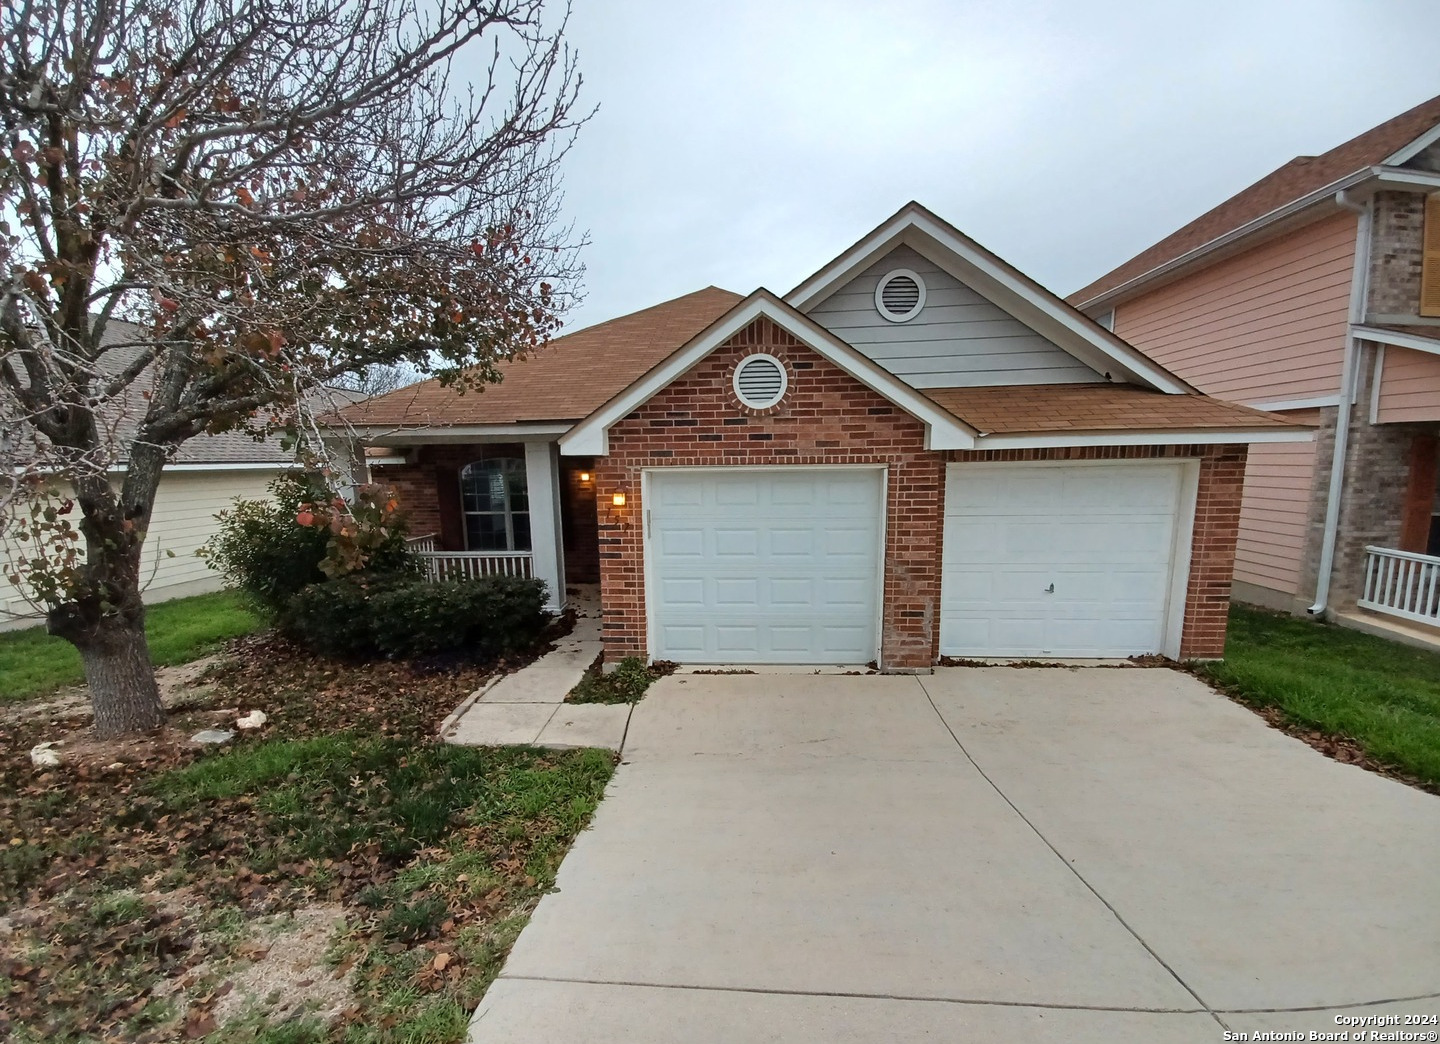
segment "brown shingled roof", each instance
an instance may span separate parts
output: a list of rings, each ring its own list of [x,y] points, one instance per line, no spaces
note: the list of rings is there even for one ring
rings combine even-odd
[[[1282,206],[1364,168],[1377,164],[1440,122],[1440,95],[1318,156],[1302,156],[1296,158],[1067,298],[1070,303],[1081,306],[1109,291]]]
[[[714,286],[559,337],[525,360],[500,363],[503,382],[461,395],[433,379],[360,402],[341,411],[343,419],[358,426],[440,426],[574,421],[584,417],[710,325],[742,298],[738,295]]]
[[[1282,417],[1198,394],[1168,394],[1128,385],[1078,384],[926,389],[924,394],[983,434],[1069,432],[1260,429],[1294,427],[1294,423]]]

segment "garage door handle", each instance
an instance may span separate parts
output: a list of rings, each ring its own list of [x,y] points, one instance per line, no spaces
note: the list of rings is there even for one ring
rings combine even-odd
[[[1055,593],[1055,585],[1053,582],[1045,589],[1044,593],[1051,594]]]

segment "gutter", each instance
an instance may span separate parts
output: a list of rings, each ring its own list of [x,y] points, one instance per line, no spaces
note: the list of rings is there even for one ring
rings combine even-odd
[[[1360,204],[1341,190],[1334,195],[1336,204],[1359,214],[1345,347],[1342,368],[1340,394],[1314,603],[1306,610],[1310,615],[1319,616],[1327,611],[1338,531],[1339,515],[1345,475],[1346,454],[1359,372],[1359,338],[1356,332],[1363,322],[1368,291],[1373,217],[1373,199]]]
[[[1075,307],[1086,312],[1113,306],[1120,299],[1149,282],[1183,268],[1205,256],[1328,200],[1343,208],[1358,211],[1359,204],[1350,191],[1363,185],[1371,193],[1389,188],[1428,191],[1440,190],[1440,174],[1380,165],[1363,168],[1281,206],[1083,302],[1078,302]]]

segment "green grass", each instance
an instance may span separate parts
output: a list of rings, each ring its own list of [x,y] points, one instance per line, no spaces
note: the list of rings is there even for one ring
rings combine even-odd
[[[155,604],[147,609],[146,628],[152,659],[157,666],[187,663],[210,653],[228,639],[255,631],[261,622],[233,592],[217,592]],[[58,688],[85,681],[78,652],[68,641],[46,634],[43,626],[0,634],[0,702],[23,700],[50,693]]]
[[[597,666],[591,668],[582,679],[566,696],[567,701],[573,703],[597,703],[608,704],[635,703],[642,699],[651,683],[674,669],[674,664],[659,664],[647,666],[641,658],[632,656],[621,660],[614,671],[606,674]]]
[[[1225,661],[1201,666],[1202,673],[1240,699],[1255,706],[1279,708],[1292,722],[1353,739],[1371,756],[1433,787],[1440,787],[1440,655],[1343,628],[1241,606],[1232,608]]]

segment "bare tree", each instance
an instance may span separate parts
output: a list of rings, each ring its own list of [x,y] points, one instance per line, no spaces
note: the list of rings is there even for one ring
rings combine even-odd
[[[388,393],[417,382],[423,376],[417,369],[405,362],[386,365],[376,364],[356,373],[342,376],[335,383],[336,387],[357,397],[365,398]]]
[[[139,557],[163,467],[187,438],[232,429],[287,430],[314,448],[316,391],[346,376],[400,364],[459,383],[496,380],[495,361],[545,344],[577,287],[576,236],[560,222],[557,165],[586,116],[575,108],[580,79],[563,37],[566,10],[551,18],[540,0],[10,0],[0,17],[0,407],[3,523],[28,546],[19,577],[45,610],[49,629],[79,647],[102,736],[149,729],[164,721],[143,631]]]

